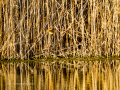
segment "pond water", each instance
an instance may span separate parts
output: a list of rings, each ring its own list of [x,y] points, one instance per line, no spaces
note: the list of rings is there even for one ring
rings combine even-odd
[[[68,60],[62,60],[60,61],[37,61],[19,62],[0,62],[0,90],[119,90],[120,88],[120,62],[119,60],[115,60],[95,61],[88,61]]]

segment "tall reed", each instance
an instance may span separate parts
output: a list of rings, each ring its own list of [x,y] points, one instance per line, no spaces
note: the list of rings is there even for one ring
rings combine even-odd
[[[120,14],[120,5],[119,0],[64,0],[1,0],[0,3],[0,58],[3,59],[7,58],[8,59],[18,58],[23,59],[28,59],[34,57],[49,57],[53,56],[55,57],[59,56],[66,57],[66,58],[70,56],[75,57],[80,57],[85,56],[83,57],[98,56],[119,56],[120,54],[120,18],[119,20]],[[51,35],[47,35],[47,32],[46,34],[47,29],[53,29],[55,34]]]

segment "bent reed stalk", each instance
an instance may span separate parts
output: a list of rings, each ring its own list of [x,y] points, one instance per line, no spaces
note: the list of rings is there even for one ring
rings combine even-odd
[[[54,58],[60,56],[60,57],[64,57],[66,58],[70,56],[74,57],[107,56],[107,57],[112,56],[120,56],[120,4],[119,0],[1,0],[0,3],[0,58],[3,59],[27,59],[35,57],[39,57],[40,58],[45,57],[49,57],[53,56]],[[47,35],[47,30],[52,28],[55,32],[51,35]]]

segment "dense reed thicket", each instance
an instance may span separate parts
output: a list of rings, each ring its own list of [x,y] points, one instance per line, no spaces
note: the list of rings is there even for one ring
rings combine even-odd
[[[80,57],[85,56],[83,57],[94,56],[119,56],[120,54],[120,1],[118,0],[0,0],[0,55],[1,59],[7,58],[8,59],[17,58],[24,59],[28,59],[32,57],[46,57],[55,56],[53,57],[60,56],[67,57],[71,56],[76,57]],[[47,29],[53,29],[55,34],[51,35],[47,35]]]

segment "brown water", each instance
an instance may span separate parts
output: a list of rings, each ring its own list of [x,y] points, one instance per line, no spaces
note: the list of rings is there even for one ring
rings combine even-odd
[[[8,62],[10,63],[5,62],[1,62],[0,65],[0,90],[120,90],[120,62],[119,60],[115,60],[97,61],[79,61],[71,60],[69,61],[54,61],[50,62],[46,61],[42,62],[34,61],[36,62]]]

